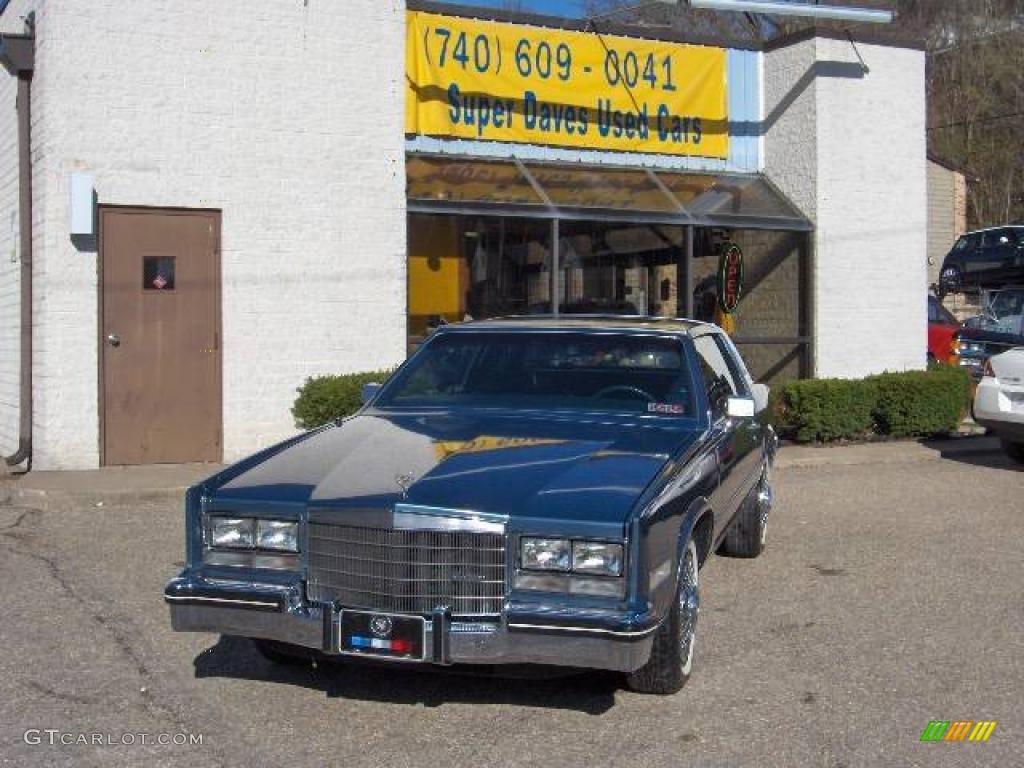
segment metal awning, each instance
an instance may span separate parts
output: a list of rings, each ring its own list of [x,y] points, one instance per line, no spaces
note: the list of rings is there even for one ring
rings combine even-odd
[[[479,158],[416,153],[406,157],[408,210],[412,212],[481,215],[518,216],[554,219],[673,224],[748,229],[811,231],[811,223],[762,174],[707,174],[636,168]]]

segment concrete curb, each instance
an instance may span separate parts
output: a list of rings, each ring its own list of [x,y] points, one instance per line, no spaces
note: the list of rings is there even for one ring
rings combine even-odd
[[[34,471],[23,475],[0,477],[0,503],[46,510],[52,510],[71,507],[101,507],[107,505],[126,505],[146,503],[180,504],[188,487],[218,471],[221,466],[209,464],[190,464],[186,465],[158,465],[131,467],[119,467],[81,471]]]
[[[51,511],[72,507],[96,507],[138,504],[145,503],[167,503],[182,502],[187,486],[182,487],[145,490],[130,489],[125,490],[85,491],[57,490],[44,490],[29,488],[9,488],[4,499],[4,493],[0,491],[0,504]]]

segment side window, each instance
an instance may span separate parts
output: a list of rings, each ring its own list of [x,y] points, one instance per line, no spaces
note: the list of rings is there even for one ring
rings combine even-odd
[[[938,301],[929,296],[928,303],[928,323],[935,323],[939,322]]]
[[[716,334],[708,334],[694,339],[694,344],[700,359],[705,388],[714,420],[725,415],[728,398],[739,394],[741,390],[737,385],[740,379]]]
[[[994,230],[983,233],[982,246],[986,248],[999,246],[1008,244],[1012,244],[1016,241],[1011,231],[1004,229]]]

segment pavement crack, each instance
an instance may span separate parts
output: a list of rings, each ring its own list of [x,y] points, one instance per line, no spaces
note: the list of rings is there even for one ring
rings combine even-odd
[[[66,595],[83,606],[86,607],[82,598],[77,594],[72,586],[64,577],[59,568],[51,558],[29,550],[14,548],[11,552],[31,559],[44,565],[51,578],[59,585]]]
[[[34,508],[24,508],[15,520],[10,524],[0,527],[0,535],[9,536],[15,531],[31,516],[42,514],[42,510]]]
[[[808,565],[810,568],[816,571],[819,575],[828,576],[838,576],[842,575],[846,572],[844,568],[834,568],[826,567],[816,563]]]
[[[98,703],[98,700],[92,697],[85,697],[62,691],[56,690],[46,685],[34,680],[22,681],[26,687],[37,692],[44,696],[73,704],[92,705]]]

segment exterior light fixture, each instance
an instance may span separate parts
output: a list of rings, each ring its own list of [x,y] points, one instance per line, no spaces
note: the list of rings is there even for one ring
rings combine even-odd
[[[891,23],[894,18],[894,12],[890,10],[869,9],[844,6],[830,6],[773,0],[687,0],[690,8],[724,11],[800,16],[822,19],[874,23]]]

